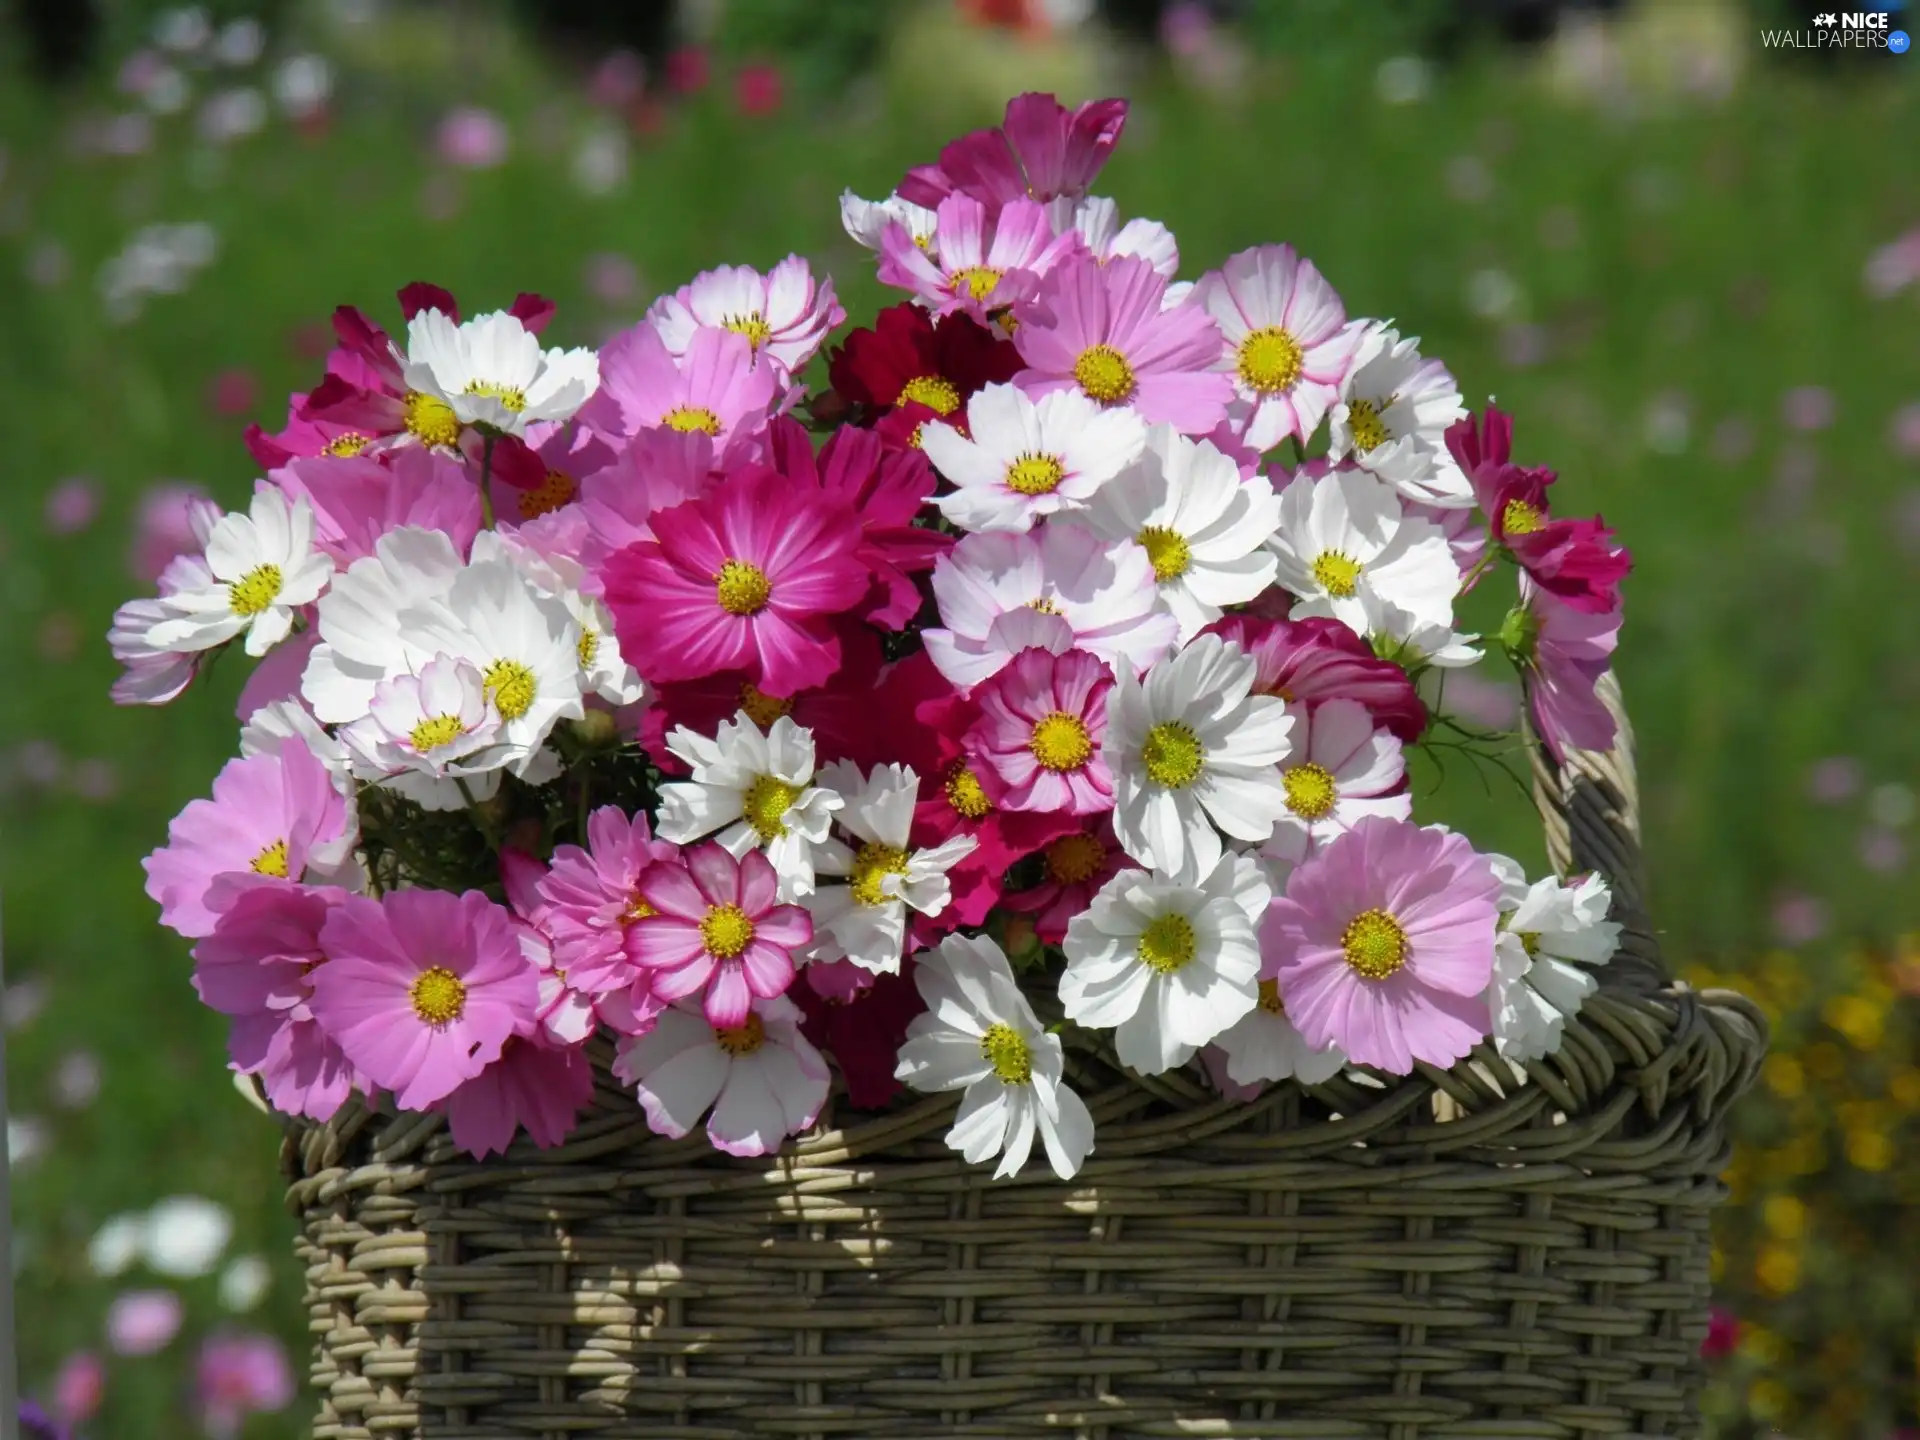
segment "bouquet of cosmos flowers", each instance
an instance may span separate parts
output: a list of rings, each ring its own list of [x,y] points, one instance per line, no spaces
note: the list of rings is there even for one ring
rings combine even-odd
[[[1539,879],[1412,814],[1406,748],[1465,741],[1427,702],[1445,672],[1482,656],[1454,626],[1456,600],[1504,563],[1517,568],[1518,598],[1498,632],[1548,750],[1607,748],[1615,725],[1595,690],[1617,640],[1627,556],[1601,522],[1551,512],[1552,471],[1513,464],[1506,415],[1468,416],[1449,372],[1388,323],[1352,317],[1316,266],[1279,243],[1243,251],[1188,284],[1170,231],[1087,192],[1123,130],[1127,105],[1026,95],[876,202],[843,197],[843,223],[903,299],[838,341],[813,392],[799,379],[846,318],[831,283],[801,259],[703,272],[597,351],[542,346],[552,306],[534,295],[470,319],[436,286],[401,290],[404,338],[343,307],[326,373],[252,449],[264,472],[245,511],[199,515],[203,543],[114,618],[122,703],[170,702],[227,646],[258,659],[241,700],[239,752],[145,864],[163,922],[195,942],[195,987],[231,1024],[231,1062],[282,1112],[324,1122],[355,1091],[444,1116],[469,1154],[561,1143],[595,1095],[588,1041],[603,1031],[653,1130],[755,1157],[816,1124],[837,1082],[846,1107],[877,1110],[910,1089],[962,1092],[949,1144],[1012,1175],[1039,1144],[1064,1178],[1098,1145],[1068,1061],[1084,1042],[1144,1076],[1195,1065],[1224,1093],[1456,1063],[1487,1038],[1514,1064],[1550,1054],[1618,942],[1603,881]]]

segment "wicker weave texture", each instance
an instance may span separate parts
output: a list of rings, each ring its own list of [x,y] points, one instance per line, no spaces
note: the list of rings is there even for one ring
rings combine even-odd
[[[348,1108],[327,1125],[288,1133],[289,1202],[302,1218],[320,1409],[315,1440],[563,1440],[701,1440],[1071,1436],[1086,1440],[1187,1436],[1304,1440],[1537,1440],[1696,1435],[1697,1350],[1706,1326],[1709,1216],[1727,1158],[1722,1119],[1763,1058],[1766,1024],[1744,998],[1667,985],[1641,900],[1632,767],[1625,729],[1618,752],[1535,767],[1555,866],[1605,869],[1615,880],[1628,944],[1556,1056],[1517,1072],[1485,1047],[1452,1071],[1276,1087],[1250,1105],[1221,1101],[1185,1073],[1140,1079],[1094,1047],[1070,1049],[1068,1078],[1094,1110],[1099,1145],[1078,1178],[992,1181],[944,1147],[955,1100],[938,1096],[878,1118],[830,1108],[819,1129],[758,1163],[652,1136],[596,1040],[597,1106],[565,1147],[476,1164],[454,1150],[439,1119]]]

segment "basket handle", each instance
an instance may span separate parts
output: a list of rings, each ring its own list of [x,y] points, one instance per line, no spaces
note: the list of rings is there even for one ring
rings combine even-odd
[[[1611,751],[1566,750],[1564,763],[1557,763],[1532,730],[1529,707],[1523,706],[1523,723],[1532,763],[1534,801],[1543,824],[1549,859],[1557,875],[1593,871],[1606,876],[1613,894],[1612,918],[1622,925],[1620,948],[1604,973],[1615,988],[1649,991],[1668,987],[1672,978],[1647,911],[1645,870],[1641,846],[1640,812],[1632,733],[1615,673],[1609,671],[1600,678],[1595,692],[1616,722],[1616,739]]]

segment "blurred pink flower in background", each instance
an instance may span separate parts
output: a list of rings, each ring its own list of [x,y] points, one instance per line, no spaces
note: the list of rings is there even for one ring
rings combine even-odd
[[[1161,42],[1182,74],[1194,83],[1208,90],[1225,90],[1234,87],[1245,75],[1247,56],[1228,31],[1217,24],[1208,6],[1195,0],[1180,0],[1163,11],[1159,24]]]
[[[1833,393],[1825,387],[1809,385],[1796,387],[1787,391],[1783,397],[1782,412],[1785,422],[1793,429],[1803,431],[1818,431],[1831,425],[1835,416],[1835,403]]]
[[[1815,897],[1799,893],[1790,893],[1779,898],[1773,906],[1772,919],[1777,941],[1790,948],[1810,943],[1825,934],[1829,923],[1828,909],[1824,902]]]
[[[1733,1354],[1739,1345],[1740,1323],[1734,1313],[1723,1306],[1711,1306],[1709,1314],[1708,1333],[1701,1346],[1700,1353],[1703,1359],[1712,1360],[1723,1359]]]
[[[80,761],[74,768],[69,782],[75,794],[90,803],[99,804],[109,801],[117,795],[119,788],[118,773],[111,761],[99,757]]]
[[[704,89],[709,82],[711,69],[709,57],[705,49],[697,46],[687,46],[676,49],[668,55],[665,69],[669,87],[677,94],[690,95]]]
[[[1512,682],[1483,679],[1463,669],[1447,676],[1444,694],[1446,712],[1476,726],[1498,730],[1510,730],[1517,727],[1520,713],[1520,689]]]
[[[1905,865],[1906,847],[1901,837],[1892,830],[1879,826],[1871,826],[1862,831],[1858,845],[1858,852],[1861,863],[1868,870],[1882,875],[1896,873]]]
[[[125,1356],[144,1356],[156,1353],[170,1344],[182,1324],[183,1308],[179,1296],[171,1290],[154,1289],[124,1292],[111,1303],[106,1318],[107,1345],[114,1353]]]
[[[497,114],[479,107],[463,106],[450,111],[442,121],[437,134],[436,147],[440,159],[447,164],[463,169],[483,169],[496,167],[505,161],[509,144],[508,128]]]
[[[736,107],[741,114],[752,117],[766,116],[779,111],[784,99],[784,82],[781,72],[772,62],[760,61],[743,65],[734,78],[734,99]]]
[[[96,1352],[79,1350],[63,1361],[55,1376],[52,1387],[50,1408],[55,1418],[65,1425],[72,1426],[84,1423],[96,1414],[103,1400],[106,1380],[106,1365]]]
[[[1920,226],[1916,226],[1872,255],[1866,265],[1864,278],[1868,292],[1877,298],[1889,298],[1920,279]]]
[[[646,69],[643,59],[637,53],[627,50],[617,50],[606,56],[596,68],[589,83],[589,96],[593,103],[607,108],[624,110],[639,100],[645,89]]]
[[[277,1338],[257,1333],[211,1335],[201,1348],[196,1379],[196,1398],[205,1429],[216,1440],[228,1440],[238,1435],[250,1414],[274,1413],[286,1408],[294,1399],[295,1387],[287,1355]]]
[[[214,414],[223,417],[243,416],[253,410],[257,395],[257,386],[251,371],[243,367],[234,367],[222,371],[210,382],[207,392],[207,403]]]
[[[1543,362],[1547,357],[1549,349],[1549,336],[1545,326],[1533,323],[1520,323],[1507,326],[1503,331],[1500,338],[1502,357],[1506,364],[1514,368],[1530,368]]]
[[[638,289],[638,273],[632,261],[619,254],[605,252],[590,257],[586,266],[586,287],[597,300],[608,305],[618,305],[632,299]]]
[[[1849,756],[1832,756],[1817,761],[1809,770],[1807,785],[1808,797],[1820,804],[1836,804],[1852,797],[1860,788],[1862,781],[1862,768],[1858,760]]]
[[[189,517],[193,502],[210,500],[207,493],[201,486],[178,482],[161,482],[149,490],[143,500],[135,521],[135,538],[130,563],[134,576],[150,584],[155,582],[174,556],[200,548]]]
[[[87,477],[71,477],[61,481],[48,494],[44,509],[45,522],[49,530],[58,535],[71,535],[84,530],[93,523],[100,510],[100,495],[96,483]]]
[[[1913,402],[1902,407],[1894,413],[1889,429],[1889,441],[1897,453],[1908,458],[1920,458],[1920,402]]]
[[[48,788],[58,783],[66,774],[66,758],[56,745],[43,739],[34,739],[21,744],[14,753],[13,764],[16,774],[31,787]]]

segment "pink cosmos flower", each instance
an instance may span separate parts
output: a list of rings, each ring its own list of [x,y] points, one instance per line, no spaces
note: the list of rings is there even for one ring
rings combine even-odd
[[[286,1352],[278,1339],[262,1333],[212,1334],[201,1347],[196,1372],[196,1404],[204,1428],[212,1440],[235,1440],[251,1414],[275,1414],[289,1407],[296,1395],[295,1383]]]
[[[1310,261],[1300,259],[1289,245],[1264,245],[1231,256],[1220,270],[1206,273],[1196,285],[1191,301],[1217,321],[1227,349],[1216,367],[1231,374],[1237,399],[1230,420],[1253,450],[1265,452],[1290,435],[1304,441],[1318,427],[1349,373],[1364,332],[1347,326],[1344,304]]]
[[[818,351],[829,333],[847,318],[828,276],[816,280],[805,257],[792,253],[764,275],[747,266],[724,266],[698,274],[690,284],[656,300],[646,313],[646,322],[659,333],[669,353],[679,361],[686,356],[697,332],[703,328],[729,331],[745,337],[752,353],[773,359],[791,375],[800,372]]]
[[[343,859],[354,838],[345,801],[335,788],[327,768],[303,745],[289,745],[278,751],[229,761],[214,781],[212,798],[192,801],[169,825],[168,844],[144,859],[147,893],[161,906],[161,923],[194,940],[211,935],[234,888],[220,883],[226,877],[264,876],[280,880],[302,881],[311,865],[331,866]]]
[[[1033,296],[1042,277],[1070,256],[1084,251],[1084,241],[1070,228],[1057,235],[1043,207],[1029,199],[1012,200],[993,217],[979,200],[956,193],[939,202],[932,244],[923,250],[905,224],[892,221],[881,235],[880,282],[910,291],[937,316],[963,310],[979,321]]]
[[[96,483],[85,477],[72,477],[59,482],[47,496],[43,512],[47,528],[56,535],[70,535],[85,530],[98,515],[100,506],[99,490]]]
[[[1085,819],[1079,827],[1050,839],[1039,851],[1044,863],[1041,881],[1031,889],[1007,894],[1002,903],[1013,913],[1032,915],[1035,931],[1042,941],[1055,945],[1063,943],[1070,921],[1089,907],[1095,894],[1130,862],[1114,837],[1110,818],[1102,815]]]
[[[313,972],[311,1008],[315,1018],[371,1083],[394,1093],[400,1109],[422,1110],[439,1101],[498,1059],[508,1038],[533,1032],[539,1000],[537,973],[523,953],[511,914],[479,893],[412,889],[392,892],[380,900],[348,896],[328,916],[320,936],[328,961]]]
[[[181,554],[168,564],[158,581],[159,598],[141,598],[126,602],[115,612],[107,637],[112,655],[125,668],[109,692],[115,705],[164,704],[177,697],[191,683],[206,652],[178,653],[157,647],[150,638],[158,625],[179,616],[168,602],[170,596],[212,585],[213,575],[202,554]]]
[[[721,671],[746,670],[769,695],[786,696],[826,680],[840,664],[840,646],[826,617],[850,608],[867,593],[870,575],[858,557],[860,525],[847,505],[799,490],[775,471],[755,469],[732,476],[711,494],[656,512],[649,521],[657,539],[634,544],[611,558],[603,570],[605,598],[614,616],[622,654],[650,681],[694,680]]]
[[[451,110],[443,119],[436,136],[436,149],[439,157],[445,164],[464,169],[484,169],[497,167],[505,160],[509,142],[507,127],[497,114],[471,105]]]
[[[1101,265],[1084,258],[1069,258],[1046,273],[1030,301],[1016,307],[1015,344],[1027,366],[1015,381],[1036,396],[1072,386],[1102,405],[1130,404],[1149,423],[1169,423],[1187,435],[1204,436],[1225,420],[1235,382],[1217,369],[1223,345],[1220,329],[1203,308],[1185,303],[1163,308],[1167,282],[1143,259],[1121,256]]]
[[[586,571],[582,584],[587,593],[598,595],[602,589],[602,570],[612,556],[633,543],[654,539],[650,521],[654,513],[706,492],[714,481],[714,442],[705,432],[682,432],[662,427],[644,430],[623,445],[612,464],[582,476],[577,508],[584,528],[575,541],[576,558]]]
[[[754,848],[738,861],[717,843],[708,842],[684,853],[681,865],[662,866],[646,876],[647,899],[659,913],[633,929],[628,940],[632,958],[653,971],[653,993],[668,1002],[700,994],[707,1019],[718,1030],[745,1025],[753,1000],[782,996],[796,973],[793,953],[811,942],[814,927],[806,909],[777,901],[778,874],[763,852]]]
[[[68,1426],[77,1426],[92,1418],[103,1402],[106,1380],[106,1365],[94,1351],[78,1351],[67,1357],[57,1371],[53,1382],[51,1404],[54,1414],[60,1422]]]
[[[135,537],[129,563],[135,578],[154,584],[175,558],[204,548],[213,525],[223,513],[200,486],[166,481],[149,489],[142,499],[135,521]]]
[[[1367,707],[1375,723],[1408,744],[1417,742],[1427,727],[1428,711],[1404,669],[1375,656],[1366,641],[1342,622],[1326,617],[1279,619],[1229,615],[1201,632],[1217,634],[1246,651],[1257,663],[1254,693],[1310,704],[1336,699],[1354,700]]]
[[[587,848],[567,844],[555,848],[551,866],[536,884],[543,910],[539,924],[552,940],[554,961],[571,985],[591,995],[638,987],[633,1008],[645,1015],[657,1012],[660,1003],[651,997],[647,972],[636,964],[633,947],[636,927],[657,910],[644,892],[645,878],[659,866],[675,864],[680,848],[653,837],[646,814],[627,815],[616,806],[596,808],[588,819]]]
[[[230,1017],[229,1054],[238,1074],[258,1075],[275,1110],[324,1122],[333,1116],[355,1088],[372,1089],[318,1024],[311,1009],[311,975],[326,959],[318,938],[327,916],[345,893],[333,888],[274,884],[263,880],[238,891],[212,932],[194,948],[194,987],[205,1005]]]
[[[897,190],[901,198],[932,210],[953,192],[972,196],[994,211],[1016,200],[1077,200],[1086,194],[1121,136],[1129,109],[1125,99],[1092,100],[1069,112],[1053,95],[1029,92],[1009,101],[1001,127],[973,132],[946,145],[937,164],[912,168]]]
[[[1112,779],[1101,751],[1106,729],[1106,699],[1114,683],[1113,671],[1101,660],[1085,651],[1071,650],[1059,655],[1031,647],[973,692],[980,716],[966,735],[966,749],[985,762],[979,777],[995,805],[1016,811],[1063,812],[1080,815],[1112,810]]]
[[[395,453],[387,465],[362,457],[297,458],[273,473],[270,480],[292,500],[306,498],[313,510],[315,547],[334,559],[341,570],[356,559],[372,554],[380,536],[405,524],[446,532],[461,555],[466,556],[483,521],[478,486],[458,461],[442,453],[416,447]]]
[[[594,1095],[593,1068],[582,1048],[553,1045],[536,1035],[530,1038],[508,1037],[498,1059],[453,1090],[437,1107],[447,1114],[453,1143],[478,1161],[491,1153],[505,1154],[517,1130],[523,1126],[539,1148],[550,1148],[563,1142]]]
[[[644,322],[617,335],[600,350],[600,387],[576,415],[578,425],[611,441],[626,440],[653,426],[711,436],[722,464],[753,458],[777,397],[785,390],[781,372],[772,364],[757,363],[753,345],[746,335],[723,329],[696,328],[677,362],[657,328]]]
[[[1500,636],[1523,673],[1527,700],[1536,732],[1558,763],[1564,763],[1567,748],[1601,751],[1611,748],[1616,734],[1615,720],[1595,693],[1598,679],[1608,671],[1622,624],[1621,612],[1593,613],[1571,607],[1523,573],[1520,577],[1520,604],[1508,617]]]
[[[184,1315],[182,1302],[174,1291],[162,1289],[123,1292],[111,1302],[104,1322],[108,1347],[114,1354],[133,1357],[156,1354],[167,1346],[179,1331]]]
[[[1110,546],[1086,527],[1055,518],[1035,532],[982,532],[966,536],[935,567],[931,583],[944,627],[923,631],[925,647],[942,674],[964,693],[997,673],[1021,650],[1035,646],[1059,653],[1075,648],[1088,651],[1114,668],[1124,664],[1141,673],[1174,645],[1179,630],[1173,615],[1159,607],[1153,567],[1143,546]]]
[[[767,116],[779,110],[784,97],[784,79],[779,67],[769,62],[761,61],[743,65],[735,77],[734,98],[736,107],[741,114],[752,117]]]
[[[1487,1036],[1492,1022],[1484,996],[1492,980],[1500,883],[1491,865],[1460,836],[1444,829],[1374,816],[1363,818],[1292,873],[1285,896],[1272,902],[1260,934],[1265,965],[1274,973],[1287,1016],[1314,1051],[1337,1045],[1352,1061],[1396,1074],[1410,1074],[1416,1061],[1450,1067]]]

